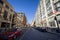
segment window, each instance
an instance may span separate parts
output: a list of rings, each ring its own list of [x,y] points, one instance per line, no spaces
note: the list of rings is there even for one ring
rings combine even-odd
[[[13,23],[15,18],[16,18],[14,14],[13,17],[12,21]]]
[[[12,15],[11,13],[9,18],[10,18],[11,21]]]
[[[59,7],[60,7],[60,3],[57,3],[56,6]]]
[[[55,10],[60,12],[60,1],[59,1],[54,4]]]
[[[0,0],[0,4],[3,4],[3,2],[4,1]]]
[[[9,28],[10,26],[10,24],[5,22],[2,22],[1,27],[4,28]]]
[[[41,14],[41,15],[45,15],[45,11],[43,3],[41,5],[41,12],[40,10]]]
[[[49,13],[48,16],[50,16],[54,13]]]
[[[56,7],[60,7],[60,1],[58,2],[56,2],[55,5]]]
[[[51,5],[47,10],[48,14],[48,16],[51,16],[53,12],[52,11]]]
[[[54,17],[50,17],[52,18],[49,18],[49,23],[51,27],[54,27],[55,25]]]
[[[0,14],[2,9],[0,6]]]
[[[0,10],[1,12],[1,8],[0,6]]]
[[[44,27],[48,26],[46,25],[48,24],[44,23]]]
[[[60,21],[57,22],[60,24]]]
[[[10,11],[13,12],[12,8]]]
[[[6,5],[6,8],[9,9],[8,5]]]
[[[59,13],[60,12],[60,8],[58,8]]]
[[[50,0],[46,0],[46,7],[48,8],[50,4]]]
[[[60,7],[54,9],[59,12],[60,12]]]
[[[47,8],[47,11],[51,11],[52,10],[51,6]]]
[[[53,1],[54,3],[58,2],[59,1],[60,1],[60,0],[54,0]]]
[[[7,13],[8,12],[4,11],[4,15],[3,16],[6,21],[7,18]]]
[[[55,22],[53,21],[54,22],[49,22],[51,27],[55,27]]]

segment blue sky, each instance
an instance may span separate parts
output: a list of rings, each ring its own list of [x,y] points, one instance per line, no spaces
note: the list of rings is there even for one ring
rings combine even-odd
[[[19,12],[21,12],[25,13],[26,17],[27,17],[27,21],[31,24],[33,20],[35,14],[39,1],[40,0],[7,0],[12,6],[14,9],[14,11]]]

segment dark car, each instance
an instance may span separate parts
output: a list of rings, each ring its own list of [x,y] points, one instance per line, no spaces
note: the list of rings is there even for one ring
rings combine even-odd
[[[47,32],[45,27],[42,27],[42,32]]]
[[[41,32],[47,32],[45,28],[41,27],[37,27],[33,28]]]

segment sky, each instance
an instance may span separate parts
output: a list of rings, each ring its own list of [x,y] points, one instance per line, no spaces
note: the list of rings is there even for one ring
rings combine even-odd
[[[15,12],[22,12],[26,15],[28,23],[30,23],[31,24],[33,20],[35,14],[39,1],[40,0],[7,0],[10,4],[11,6],[12,4],[12,8],[13,7]]]

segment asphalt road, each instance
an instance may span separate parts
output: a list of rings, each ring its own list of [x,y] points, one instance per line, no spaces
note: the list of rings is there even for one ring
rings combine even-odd
[[[35,29],[31,28],[27,30],[21,38],[18,39],[21,40],[60,40],[60,36],[58,35],[53,34],[45,32],[41,32]]]

